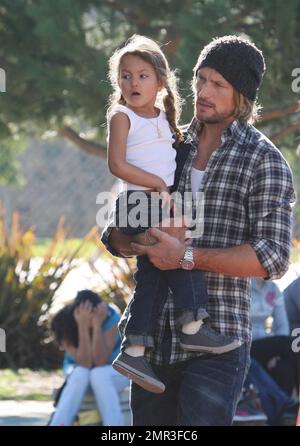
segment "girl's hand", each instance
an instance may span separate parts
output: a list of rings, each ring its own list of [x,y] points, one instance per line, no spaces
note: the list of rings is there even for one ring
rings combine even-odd
[[[101,326],[102,326],[104,322],[107,317],[108,313],[108,306],[106,302],[102,302],[96,306],[93,311],[92,316],[92,323],[93,327],[97,329]]]
[[[77,307],[76,308],[74,312],[74,317],[78,325],[83,325],[89,327],[91,326],[92,318],[92,304],[88,301],[82,303]]]
[[[169,193],[169,192],[164,191],[160,193],[160,195],[162,202],[162,207],[167,206],[167,208],[170,212],[173,208],[174,210],[174,201]]]
[[[166,192],[169,193],[169,189],[165,182],[159,177],[157,177],[158,179],[157,186],[156,184],[155,190],[159,192],[160,193]]]
[[[159,177],[159,182],[156,188],[155,188],[160,194],[160,195],[162,202],[162,206],[168,206],[166,207],[170,210],[174,208],[174,202],[169,192],[169,188],[164,181],[160,178]]]

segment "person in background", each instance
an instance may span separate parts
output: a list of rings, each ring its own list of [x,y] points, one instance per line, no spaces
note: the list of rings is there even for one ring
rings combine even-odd
[[[279,425],[287,418],[295,421],[298,409],[298,402],[291,397],[291,389],[288,385],[289,393],[274,380],[272,375],[278,376],[277,366],[283,362],[285,368],[289,368],[291,361],[294,368],[294,355],[289,353],[291,348],[291,340],[289,336],[289,325],[282,293],[274,282],[256,278],[251,280],[251,293],[252,297],[251,312],[253,339],[251,354],[251,364],[244,385],[244,389],[241,400],[238,405],[236,415],[237,421],[259,420],[263,414],[262,410],[266,414],[269,425]],[[294,380],[295,373],[288,370],[288,378]],[[260,401],[261,407],[256,402],[258,397]],[[281,377],[278,382],[283,382]],[[280,370],[284,366],[280,365]]]
[[[117,327],[120,317],[119,313],[115,307],[106,303],[95,293],[89,290],[78,291],[74,302],[61,309],[54,317],[51,323],[51,328],[60,347],[65,351],[63,368],[67,378],[61,393],[54,413],[49,423],[50,426],[68,426],[73,424],[80,409],[81,404],[88,390],[91,389],[94,394],[98,408],[105,426],[123,426],[124,422],[119,401],[119,393],[129,384],[129,380],[112,369],[112,362],[119,352],[121,343]]]
[[[256,359],[266,370],[280,387],[287,395],[291,396],[295,388],[298,388],[299,380],[299,354],[292,351],[292,343],[293,339],[290,336],[289,322],[287,317],[283,295],[275,283],[257,278],[251,280],[251,292],[252,296],[251,309],[251,317],[253,329],[253,340],[251,348],[251,357]]]
[[[238,405],[235,419],[239,421],[256,420],[262,420],[265,413],[269,425],[274,426],[280,425],[288,420],[295,423],[298,411],[298,401],[292,398],[282,389],[279,386],[261,364],[257,360],[252,357],[250,367],[244,385],[244,389],[241,400]]]

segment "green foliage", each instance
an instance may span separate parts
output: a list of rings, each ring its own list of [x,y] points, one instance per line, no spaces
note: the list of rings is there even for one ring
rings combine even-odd
[[[48,250],[42,259],[33,258],[32,254],[35,244],[34,232],[30,229],[24,232],[21,231],[18,214],[14,212],[10,234],[5,230],[3,211],[0,217],[0,327],[6,331],[6,352],[0,354],[0,368],[39,367],[49,367],[58,365],[58,359],[62,356],[57,353],[57,347],[51,343],[47,343],[48,333],[47,321],[49,309],[53,301],[54,294],[68,273],[75,265],[75,259],[84,243],[74,251],[57,254],[57,245],[65,239],[67,234],[62,221],[58,225],[56,233]],[[90,238],[92,231],[86,238]]]
[[[14,139],[14,137],[8,137],[1,135],[1,129],[0,130],[0,185],[6,185],[14,187],[20,187],[24,184],[24,180],[22,174],[20,173],[21,169],[20,163],[16,155],[25,147],[23,140],[23,144],[19,141]],[[1,127],[1,121],[0,126]]]
[[[50,2],[46,0],[33,1],[29,0],[2,0],[0,10],[0,66],[6,71],[7,93],[1,94],[0,139],[18,135],[20,142],[26,136],[37,136],[50,129],[56,130],[66,123],[80,130],[82,125],[99,129],[98,137],[105,138],[99,124],[105,122],[105,106],[110,90],[106,78],[108,58],[114,49],[121,44],[134,32],[145,34],[167,44],[164,48],[170,59],[172,66],[179,68],[183,96],[190,94],[189,82],[192,75],[192,68],[203,45],[217,35],[237,33],[249,35],[265,53],[268,69],[264,84],[261,90],[260,99],[264,106],[277,107],[290,100],[296,99],[291,90],[291,70],[299,65],[298,51],[300,34],[300,4],[298,0],[289,0],[289,6],[278,0],[254,0],[250,2],[237,0],[188,0],[184,2],[177,0],[126,0],[122,1],[54,0]],[[188,99],[184,119],[190,119],[192,108]]]
[[[66,124],[77,132],[88,131],[94,135],[94,141],[105,142],[105,111],[110,88],[107,78],[107,61],[113,50],[124,43],[128,37],[134,33],[144,34],[161,42],[172,66],[178,68],[182,96],[187,99],[181,122],[187,122],[191,119],[193,110],[190,83],[192,76],[192,69],[203,46],[216,36],[235,33],[248,36],[263,50],[268,68],[259,95],[259,101],[264,108],[277,109],[296,102],[300,97],[291,90],[292,70],[299,66],[300,16],[300,0],[289,0],[288,4],[279,0],[187,0],[125,0],[121,2],[114,0],[105,1],[93,0],[14,0],[2,0],[0,8],[0,67],[6,71],[6,93],[1,93],[0,134],[1,153],[0,160],[0,183],[21,184],[18,176],[19,166],[15,159],[18,148],[24,147],[28,137],[40,137],[49,131],[57,131]],[[280,149],[294,149],[299,143],[300,131],[296,130],[278,143]],[[284,117],[269,124],[267,135],[274,135],[289,124],[291,117]]]

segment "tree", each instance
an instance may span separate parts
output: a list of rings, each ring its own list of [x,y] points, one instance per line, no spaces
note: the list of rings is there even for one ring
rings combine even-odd
[[[104,1],[94,0],[14,0],[2,0],[0,8],[0,67],[6,71],[6,93],[1,93],[0,138],[3,156],[0,161],[0,180],[15,181],[17,168],[15,161],[16,148],[25,146],[28,137],[45,137],[59,133],[87,152],[102,157],[106,156],[105,137],[105,108],[110,91],[106,76],[108,59],[114,49],[122,44],[132,33],[142,33],[157,40],[163,44],[172,66],[180,69],[182,95],[188,98],[183,116],[184,121],[191,118],[190,80],[194,64],[201,48],[214,36],[236,33],[246,34],[263,50],[267,60],[268,70],[260,95],[260,102],[273,112],[264,114],[261,125],[268,127],[269,134],[277,142],[285,138],[284,143],[295,148],[300,126],[297,104],[298,97],[291,89],[291,74],[298,62],[300,7],[298,0],[289,0],[289,7],[278,0],[241,0],[188,0],[184,2],[177,0],[108,0]]]

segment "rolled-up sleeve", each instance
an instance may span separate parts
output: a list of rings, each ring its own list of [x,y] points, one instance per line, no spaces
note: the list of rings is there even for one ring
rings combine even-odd
[[[251,182],[250,194],[248,200],[248,212],[250,227],[250,243],[263,267],[267,272],[269,279],[279,279],[287,270],[289,266],[292,226],[292,205],[295,201],[295,194],[294,190],[291,170],[279,151],[275,150],[270,150],[265,153],[259,161]]]

